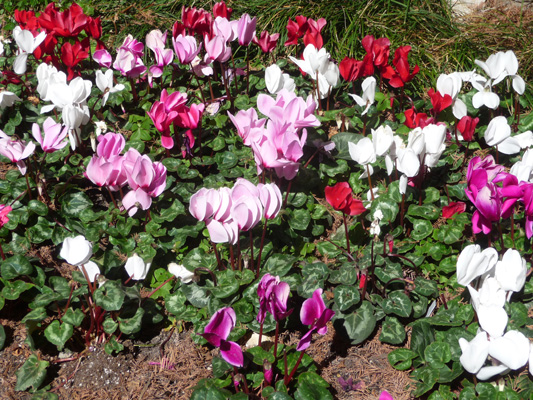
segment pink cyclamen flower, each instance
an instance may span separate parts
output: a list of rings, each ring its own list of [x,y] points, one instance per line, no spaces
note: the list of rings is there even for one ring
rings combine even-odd
[[[139,206],[144,210],[150,209],[153,197],[157,197],[164,191],[166,184],[166,177],[167,171],[163,164],[159,162],[152,162],[146,154],[137,158],[133,167],[131,170],[126,169],[128,183],[131,189],[123,198],[123,206],[128,210],[128,214],[132,216],[136,213]]]
[[[269,219],[274,219],[278,214],[281,208],[282,202],[282,197],[281,192],[278,186],[274,183],[270,183],[268,184],[258,184],[259,196],[264,209],[263,217],[268,220]]]
[[[266,31],[262,31],[258,40],[255,35],[252,41],[259,46],[264,53],[269,53],[273,51],[277,44],[280,34],[276,33],[271,35]]]
[[[386,391],[382,391],[380,395],[379,400],[394,400],[392,396]]]
[[[175,38],[172,39],[174,50],[181,64],[190,64],[195,58],[201,50],[201,46],[198,46],[196,39],[192,36],[185,36],[180,34]]]
[[[257,290],[260,306],[258,314],[256,318],[258,322],[263,323],[266,317],[267,312],[271,313],[275,321],[280,321],[290,315],[293,310],[291,309],[287,311],[287,303],[290,292],[290,288],[287,282],[280,282],[279,276],[273,276],[267,273],[262,277]]]
[[[23,176],[26,172],[26,165],[23,160],[33,154],[35,149],[35,145],[32,141],[27,143],[23,141],[15,140],[8,136],[2,131],[0,129],[0,154],[6,157],[17,164],[16,165]]]
[[[325,307],[325,304],[322,298],[322,293],[323,291],[320,287],[313,292],[312,298],[305,300],[300,311],[300,316],[301,320],[304,325],[310,325],[310,329],[302,338],[298,344],[297,351],[302,351],[308,348],[310,344],[313,331],[315,331],[324,336],[327,332],[327,324],[335,314],[335,312]]]
[[[227,46],[226,42],[223,37],[219,36],[214,36],[211,40],[205,35],[204,41],[204,45],[208,56],[210,61],[215,61],[224,62],[230,59],[232,53],[231,48]]]
[[[238,22],[237,29],[238,41],[241,46],[248,46],[252,40],[255,35],[256,21],[256,17],[251,18],[249,14],[245,13],[241,17]]]
[[[125,140],[122,134],[111,132],[109,132],[104,135],[97,136],[97,139],[99,143],[96,151],[98,156],[102,157],[108,160],[113,158],[121,153],[125,146]]]
[[[61,123],[56,123],[50,116],[43,122],[44,138],[41,133],[41,129],[37,123],[34,123],[32,127],[32,134],[35,140],[40,144],[43,151],[47,153],[52,153],[65,147],[69,143],[63,139],[65,139],[68,133],[68,127],[62,127]]]
[[[212,345],[220,348],[220,352],[223,359],[230,364],[236,367],[242,367],[244,359],[242,351],[239,345],[236,342],[226,341],[231,331],[235,327],[236,321],[236,315],[234,309],[227,307],[219,310],[212,316],[205,328],[204,333],[200,335],[205,338]]]
[[[130,78],[135,78],[145,72],[146,68],[141,59],[143,55],[144,44],[134,39],[132,35],[128,35],[125,39],[121,47],[118,49],[116,58],[113,64],[113,68],[121,72],[121,74]]]
[[[231,197],[232,204],[231,211],[231,215],[241,231],[248,231],[257,225],[262,218],[263,212],[263,207],[260,198],[260,193],[256,186],[247,180],[239,177],[232,190]]]
[[[12,207],[8,205],[6,205],[0,204],[0,228],[4,225],[9,221],[8,214],[12,211]]]
[[[112,64],[112,57],[110,53],[105,49],[99,49],[101,50],[96,50],[93,55],[93,58],[98,64],[107,68],[110,68]]]

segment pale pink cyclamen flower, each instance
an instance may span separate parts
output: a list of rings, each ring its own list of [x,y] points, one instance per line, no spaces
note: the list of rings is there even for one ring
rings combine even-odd
[[[118,49],[116,58],[113,64],[113,68],[121,72],[125,76],[132,78],[136,78],[145,72],[146,68],[141,59],[143,55],[144,44],[135,40],[130,33],[125,39],[121,47]]]
[[[260,193],[257,187],[246,179],[238,178],[231,192],[231,199],[232,203],[231,210],[231,216],[236,222],[240,231],[248,231],[257,225],[261,221],[263,214],[263,207],[260,198]]]
[[[224,62],[228,61],[232,53],[231,48],[227,46],[226,42],[223,37],[215,36],[210,40],[206,35],[204,41],[204,46],[208,55],[210,61],[215,61]]]
[[[43,122],[44,138],[41,133],[41,129],[37,123],[34,123],[32,127],[32,134],[35,140],[40,144],[43,151],[47,153],[52,153],[65,147],[69,143],[63,139],[67,138],[68,131],[68,127],[63,127],[60,123],[56,123],[50,116]]]
[[[108,68],[110,68],[112,64],[112,57],[110,53],[105,49],[99,49],[101,50],[96,50],[93,55],[93,59],[101,66]]]
[[[144,210],[150,209],[152,198],[160,195],[164,190],[166,186],[166,177],[167,171],[165,166],[159,162],[152,162],[146,154],[137,159],[131,171],[126,170],[128,182],[131,189],[124,197],[122,202],[124,207],[128,210],[128,214],[132,216],[136,213],[139,207]]]
[[[248,46],[252,40],[255,35],[256,21],[257,17],[251,18],[249,14],[245,13],[241,17],[238,22],[237,28],[238,40],[240,45]]]
[[[201,44],[199,47],[196,40],[193,36],[184,36],[180,34],[175,38],[172,39],[174,50],[181,64],[190,64],[195,58],[201,50]]]
[[[122,134],[111,132],[109,132],[104,135],[98,135],[97,139],[99,143],[96,151],[98,156],[102,157],[108,160],[113,158],[121,153],[125,146],[125,140]]]
[[[27,143],[23,141],[15,140],[8,136],[2,131],[0,129],[0,154],[6,157],[16,164],[18,168],[22,175],[25,175],[27,169],[24,161],[23,160],[33,154],[35,149],[35,145],[32,141]]]

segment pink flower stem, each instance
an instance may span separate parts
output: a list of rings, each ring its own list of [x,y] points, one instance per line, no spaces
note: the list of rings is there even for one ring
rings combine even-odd
[[[279,331],[279,321],[276,321],[275,341],[274,344],[274,357],[277,358],[277,349],[278,345]]]
[[[145,300],[149,298],[153,295],[160,289],[165,285],[171,281],[175,279],[175,276],[173,275],[158,286],[153,290],[145,297],[141,303],[142,306],[142,302],[143,304]]]
[[[211,99],[213,103],[215,100],[215,99],[212,86],[211,82],[211,78],[209,76],[208,79],[208,83],[210,91]]]
[[[237,240],[237,266],[239,271],[242,271],[242,254],[240,244],[240,240]]]
[[[115,208],[119,209],[119,207],[118,207],[114,197],[111,191],[107,185],[106,187],[107,189],[114,205],[115,207]]]
[[[267,224],[268,220],[266,219],[264,224],[263,226],[263,230],[261,238],[260,248],[258,256],[256,263],[256,279],[259,277],[261,261],[261,258],[264,245],[264,241],[266,233]]]
[[[317,149],[308,160],[304,166],[303,165],[303,169],[307,168],[307,167],[314,157],[319,153],[320,149],[321,148],[317,148]]]
[[[29,183],[28,176],[29,175],[25,174],[26,183],[27,183],[28,194],[29,196],[29,200],[32,200],[31,191]]]
[[[247,55],[247,70],[246,75],[247,85],[246,92],[248,96],[249,94],[249,84],[250,66],[250,60],[249,53],[249,49],[248,47],[246,51]],[[235,71],[235,76],[236,74],[236,69]]]
[[[249,269],[253,271],[254,269],[254,261],[253,242],[253,236],[251,228],[249,232],[250,240],[250,254],[251,252],[250,260],[250,264]]]
[[[498,228],[499,236],[500,236],[501,250],[502,254],[505,250],[505,249],[503,237],[501,225],[500,221],[499,220],[497,224]]]
[[[136,89],[135,82],[133,78],[131,78],[129,79],[132,90],[133,99],[136,104],[138,101],[138,95]]]
[[[213,247],[216,258],[217,259],[217,263],[219,270],[226,269],[221,267],[223,267],[223,265],[221,261],[220,256],[217,249],[216,244],[216,243],[211,242]]]
[[[5,260],[5,257],[2,246],[1,247],[1,242],[0,245],[0,258],[1,256],[2,260]]]
[[[290,194],[290,190],[292,185],[292,180],[290,180],[288,185],[286,194],[283,205],[283,208],[285,208],[287,204],[289,195]]]
[[[345,230],[347,247],[347,252],[351,254],[350,245],[349,233],[347,224],[347,220],[346,215],[347,214],[343,213],[343,218]]]
[[[263,329],[264,322],[265,321],[261,322],[260,327],[259,337],[258,342],[258,346],[261,346],[262,341]]]
[[[235,259],[234,254],[233,245],[230,244],[230,257],[232,270],[235,270]]]
[[[234,74],[234,82],[235,88],[237,95],[239,92],[237,82],[237,72],[236,74],[237,69],[236,69],[234,60],[233,51],[231,54],[231,58],[233,69],[235,73]]]
[[[300,355],[296,363],[289,376],[285,376],[284,381],[285,386],[288,386],[301,362],[305,353],[305,350],[303,350],[300,354]]]

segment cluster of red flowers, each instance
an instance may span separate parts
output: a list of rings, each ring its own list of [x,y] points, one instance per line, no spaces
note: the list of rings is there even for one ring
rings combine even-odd
[[[15,11],[15,18],[21,29],[30,30],[35,38],[42,30],[47,33],[46,39],[39,45],[33,53],[36,59],[52,64],[60,69],[63,65],[67,67],[68,79],[79,76],[80,71],[76,68],[80,61],[88,58],[90,50],[90,37],[97,41],[97,49],[105,48],[104,44],[99,40],[102,34],[101,19],[87,16],[78,4],[74,3],[64,11],[60,11],[54,3],[50,3],[38,17],[33,11]],[[79,36],[83,31],[87,36],[80,41]],[[74,38],[74,44],[66,40],[57,39]],[[58,51],[58,42],[60,45]]]
[[[317,50],[323,48],[323,39],[320,33],[327,22],[323,17],[316,21],[310,18],[303,16],[296,16],[295,21],[289,20],[287,25],[288,37],[287,41],[285,42],[285,46],[297,44],[299,38],[303,37],[303,41],[305,46],[313,44]]]
[[[346,80],[352,82],[360,78],[373,75],[376,68],[380,72],[383,78],[388,79],[391,86],[397,88],[402,87],[408,82],[412,80],[419,71],[418,64],[411,70],[408,60],[408,55],[412,46],[402,46],[396,49],[392,63],[392,67],[389,63],[390,47],[390,42],[388,38],[382,38],[376,39],[371,35],[367,35],[362,40],[363,47],[367,53],[361,62],[353,58],[345,57],[339,65],[340,74]]]

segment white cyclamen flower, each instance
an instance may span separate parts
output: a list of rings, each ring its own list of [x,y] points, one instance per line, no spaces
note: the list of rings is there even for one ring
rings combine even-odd
[[[92,255],[92,246],[91,242],[87,241],[84,236],[79,235],[73,238],[69,237],[64,240],[61,251],[60,252],[60,256],[64,259],[70,264],[77,266],[87,263]]]
[[[135,253],[134,253],[132,257],[129,257],[125,265],[125,269],[129,276],[134,280],[144,280],[151,266],[151,263],[145,263],[144,260]]]
[[[180,279],[182,283],[189,283],[194,279],[195,275],[194,273],[190,271],[182,265],[179,265],[175,263],[171,263],[168,265],[168,269],[171,274]]]

